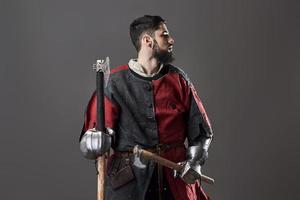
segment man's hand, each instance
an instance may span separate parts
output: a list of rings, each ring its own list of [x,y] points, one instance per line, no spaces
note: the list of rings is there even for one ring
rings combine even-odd
[[[195,183],[197,181],[196,180],[200,179],[201,175],[201,167],[204,163],[208,156],[207,148],[203,148],[203,145],[200,145],[196,146],[190,146],[187,150],[187,161],[180,163],[179,164],[183,165],[183,169],[180,173],[176,172],[174,175],[177,177],[181,177],[186,183],[191,184]]]
[[[200,164],[196,164],[189,161],[187,161],[184,165],[184,167],[181,173],[180,172],[180,176],[186,183],[191,184],[193,184],[197,181],[195,180],[199,180],[201,176],[201,166]]]
[[[80,149],[84,156],[85,157],[89,159],[96,159],[100,156],[101,156],[109,150],[111,146],[111,138],[115,132],[111,129],[107,128],[106,132],[105,133],[103,132],[97,131],[94,129],[90,129],[86,131],[82,138],[80,142]]]

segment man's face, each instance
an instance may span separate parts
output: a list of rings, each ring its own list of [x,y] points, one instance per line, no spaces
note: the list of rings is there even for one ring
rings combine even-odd
[[[174,60],[173,53],[173,48],[174,40],[169,34],[169,32],[165,24],[163,22],[159,27],[159,29],[154,32],[154,38],[153,56],[158,59],[158,61],[164,64],[170,63]]]

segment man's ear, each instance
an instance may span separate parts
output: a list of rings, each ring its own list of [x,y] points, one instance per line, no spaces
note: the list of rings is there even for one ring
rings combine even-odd
[[[146,34],[145,33],[142,37],[142,44],[146,45],[147,47],[152,48],[153,46],[153,39],[150,35]]]

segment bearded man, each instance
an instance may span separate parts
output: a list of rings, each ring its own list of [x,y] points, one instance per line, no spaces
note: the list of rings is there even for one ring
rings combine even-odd
[[[131,59],[128,64],[117,67],[111,70],[111,74],[105,92],[105,127],[109,128],[109,133],[98,132],[93,129],[96,125],[97,114],[96,110],[96,95],[93,94],[86,111],[85,120],[80,139],[81,150],[86,158],[95,159],[106,152],[111,146],[114,151],[108,161],[105,191],[107,200],[141,200],[145,199],[208,200],[209,198],[201,188],[199,179],[201,172],[201,168],[208,156],[207,151],[212,139],[212,131],[210,123],[203,106],[191,82],[182,70],[170,64],[174,60],[172,52],[174,41],[167,28],[165,20],[158,16],[146,15],[134,20],[130,26],[130,36],[138,54],[137,59]],[[184,169],[179,175],[175,176],[172,170],[158,165],[151,161],[142,159],[146,167],[142,169],[133,165],[134,159],[131,151],[136,144],[167,159],[184,165]],[[95,147],[89,144],[91,141],[102,145]],[[187,148],[184,144],[187,139]]]

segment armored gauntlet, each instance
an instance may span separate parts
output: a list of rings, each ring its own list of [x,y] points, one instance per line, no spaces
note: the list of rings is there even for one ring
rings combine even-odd
[[[83,156],[87,158],[88,159],[96,159],[100,156],[107,152],[110,149],[111,145],[112,136],[114,135],[114,131],[112,129],[108,128],[107,127],[106,132],[97,131],[94,127],[94,129],[90,129],[86,131],[82,138],[80,142],[80,149],[83,154]]]
[[[191,146],[187,149],[187,160],[184,165],[184,168],[180,175],[183,180],[187,183],[192,184],[198,179],[200,179],[201,173],[201,167],[205,162],[208,157],[208,148],[210,144],[211,140],[211,138],[203,138],[197,145]]]

